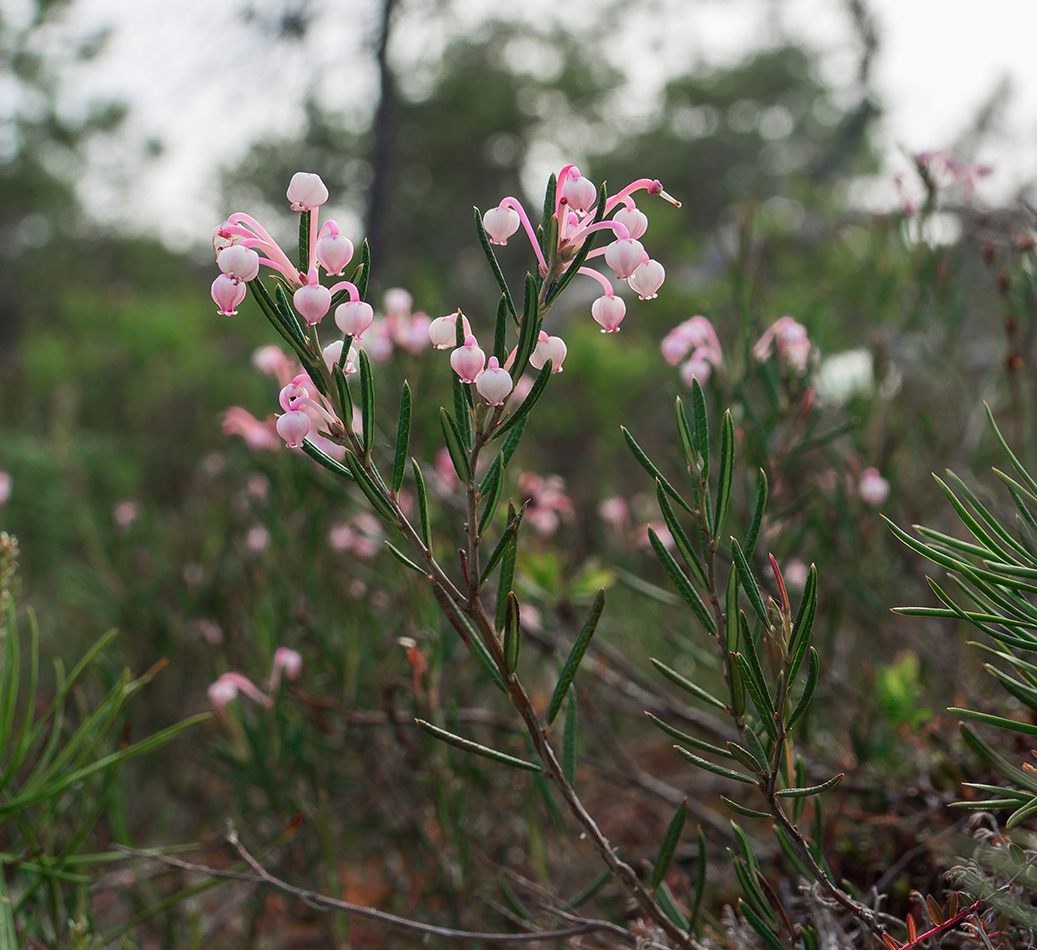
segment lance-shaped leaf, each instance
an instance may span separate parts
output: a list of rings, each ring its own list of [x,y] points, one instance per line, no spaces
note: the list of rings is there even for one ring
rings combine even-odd
[[[734,465],[734,431],[731,413],[729,409],[724,414],[721,430],[721,452],[717,494],[712,533],[713,537],[719,537],[726,519],[732,492]]]
[[[731,546],[733,559],[737,568],[739,579],[743,589],[748,597],[750,604],[765,628],[769,628],[770,624],[768,619],[759,588],[750,566],[743,552],[736,539],[731,537]]]
[[[361,245],[360,254],[360,262],[351,280],[357,288],[361,300],[365,300],[370,275],[371,255],[368,241],[365,237]]]
[[[552,820],[555,831],[560,836],[565,835],[565,821],[556,799],[552,786],[542,774],[538,774],[533,777],[538,791]]]
[[[989,559],[993,553],[986,548],[954,537],[921,525],[911,525],[915,530],[924,537],[939,544],[948,549],[959,552],[968,555],[984,559]]]
[[[364,452],[365,459],[370,459],[374,439],[375,417],[375,391],[371,365],[366,350],[361,349],[359,353],[359,373],[361,392],[362,444]]]
[[[344,370],[341,364],[336,364],[332,370],[332,375],[335,385],[338,398],[340,417],[348,430],[352,430],[353,404]]]
[[[305,454],[334,474],[350,481],[355,481],[353,474],[346,466],[329,456],[305,438],[301,447]]]
[[[419,531],[421,539],[426,548],[431,550],[431,534],[427,491],[424,479],[417,461],[412,457],[411,462],[416,484],[419,510]]]
[[[505,901],[508,906],[515,915],[524,920],[532,922],[533,918],[510,886],[506,878],[502,874],[498,878],[498,886]]]
[[[542,771],[541,767],[533,763],[501,752],[456,735],[417,717],[414,722],[422,729],[437,739],[470,753],[481,756],[496,762],[529,771],[538,772]]]
[[[621,426],[621,431],[628,446],[637,460],[649,475],[662,486],[666,493],[688,513],[694,516],[698,513],[685,501],[644,452],[626,428]]]
[[[1016,827],[1028,818],[1037,813],[1037,796],[1025,805],[1021,807],[1010,815],[1006,822],[1006,828],[1011,829]],[[1024,855],[1020,855],[1020,860],[1016,861],[1019,866],[1023,866],[1027,863]]]
[[[549,704],[544,726],[550,726],[560,710],[563,701],[574,678],[595,631],[603,610],[605,598],[605,588],[600,588],[585,622],[565,662]]]
[[[477,662],[491,680],[502,692],[507,693],[507,687],[501,674],[484,643],[466,616],[454,605],[449,596],[439,585],[434,583],[433,591],[447,619],[457,631]]]
[[[460,439],[465,452],[467,453],[471,450],[472,444],[471,412],[472,397],[470,391],[471,385],[463,382],[455,372],[452,376],[453,408],[453,416]]]
[[[1033,737],[1037,737],[1037,725],[1010,719],[959,707],[949,707],[948,711],[980,722]]]
[[[308,210],[301,212],[299,227],[299,269],[302,274],[306,274],[310,271],[309,248],[310,225],[312,212]]]
[[[542,228],[546,233],[546,224],[555,213],[555,209],[557,197],[557,175],[551,172],[545,192],[544,202],[542,212]],[[549,249],[542,244],[541,249],[546,255]]]
[[[827,781],[818,785],[808,787],[788,788],[778,790],[776,794],[781,797],[796,798],[804,798],[819,794],[836,787],[841,783],[844,777],[844,773],[840,773]]]
[[[693,377],[692,384],[692,402],[694,417],[694,446],[699,464],[699,474],[702,482],[708,485],[709,477],[709,445],[708,418],[703,390],[697,378]]]
[[[949,479],[955,483],[969,504],[986,525],[993,537],[1003,550],[1009,550],[1033,564],[1033,559],[1028,550],[1004,528],[979,500],[966,483],[953,472],[948,469],[947,474]]]
[[[508,433],[501,446],[502,461],[505,469],[509,463],[521,440],[522,436],[528,417],[528,413],[524,413],[522,417],[511,424]]]
[[[722,795],[720,797],[722,802],[728,809],[741,816],[759,818],[774,818],[770,813],[750,808]]]
[[[504,467],[502,453],[498,453],[479,489],[483,499],[484,508],[480,519],[478,533],[481,538],[492,520],[497,508],[504,484]]]
[[[974,752],[999,774],[1020,787],[1032,793],[1037,793],[1037,778],[1033,777],[1032,773],[1025,772],[1008,761],[976,734],[970,727],[963,723],[959,726],[963,737]]]
[[[508,591],[506,602],[503,647],[505,662],[505,671],[508,676],[514,674],[517,668],[520,650],[521,634],[520,605],[517,597],[513,591]]]
[[[694,432],[682,400],[678,397],[675,401],[675,416],[680,442],[688,470],[697,476],[699,465],[698,451]]]
[[[498,631],[505,628],[508,597],[512,592],[517,554],[517,537],[513,534],[504,549],[501,561],[501,568],[498,580],[497,604],[495,615],[495,626]]]
[[[760,533],[768,495],[768,483],[765,471],[761,468],[758,473],[756,503],[752,520],[745,541],[743,550],[747,560],[751,560],[755,551],[755,547]]]
[[[395,558],[407,567],[424,576],[430,580],[431,576],[428,571],[420,566],[401,552],[390,542],[386,539],[385,543],[388,548]]]
[[[1015,556],[999,543],[979,522],[957,497],[954,492],[944,481],[934,474],[933,478],[947,498],[955,512],[966,527],[980,543],[988,547],[991,552],[1005,561],[1011,562],[1016,560]]]
[[[665,522],[683,559],[694,575],[697,583],[702,587],[708,589],[709,585],[705,569],[688,536],[679,521],[660,482],[657,479],[656,486],[657,499]]]
[[[397,523],[396,515],[384,497],[380,488],[366,472],[361,462],[352,451],[347,450],[345,456],[345,462],[354,479],[370,502],[375,511],[391,524]]]
[[[759,935],[770,950],[787,950],[780,938],[746,900],[739,899],[739,910],[753,929]]]
[[[807,710],[815,692],[819,676],[819,658],[817,650],[812,645],[809,649],[808,671],[806,683],[800,699],[787,722],[786,731],[790,731]]]
[[[683,831],[687,814],[687,800],[685,799],[677,808],[664,834],[654,866],[650,882],[650,887],[654,892],[662,882],[669,867]]]
[[[441,407],[440,412],[440,417],[446,446],[456,472],[463,483],[467,485],[471,484],[472,477],[467,454],[464,448],[462,438],[455,420],[445,408]]]
[[[697,826],[698,851],[695,889],[689,923],[689,930],[694,930],[701,907],[704,895],[708,868],[708,856],[707,845],[704,832],[701,826]]]
[[[481,246],[500,289],[509,313],[514,317],[516,313],[514,304],[508,286],[485,231],[481,213],[478,208],[474,208],[475,221],[477,232]]]
[[[574,687],[570,685],[563,735],[563,753],[562,758],[563,772],[566,780],[570,786],[575,786],[575,775],[578,741],[578,726],[576,692]]]
[[[512,371],[512,377],[517,381],[525,370],[530,356],[536,346],[542,321],[539,316],[537,297],[537,283],[531,274],[527,273],[524,286],[524,300],[523,313]]]
[[[755,640],[749,628],[744,612],[739,611],[740,644],[742,651],[739,655],[744,657],[745,668],[743,675],[764,725],[773,738],[776,738],[775,706],[766,681]]]
[[[401,394],[400,410],[391,487],[394,495],[398,493],[403,483],[409,442],[412,406],[411,392],[408,382],[404,381]]]
[[[761,759],[743,747],[734,742],[729,741],[727,744],[728,749],[734,759],[746,768],[755,773],[762,773],[767,770]],[[751,735],[751,730],[746,732]]]
[[[746,900],[761,921],[765,918],[773,919],[774,915],[758,882],[758,871],[754,865],[747,863],[744,859],[728,849],[736,876],[746,896]]]
[[[506,297],[502,296],[498,304],[496,317],[493,347],[492,355],[498,359],[498,363],[503,367],[507,356],[507,322],[509,311]]]
[[[566,902],[566,906],[570,908],[577,908],[596,894],[612,877],[612,872],[610,868],[606,868],[588,887]]]
[[[480,589],[484,586],[493,570],[503,557],[508,546],[513,539],[517,531],[528,501],[516,513],[513,505],[509,503],[508,524],[493,551],[482,572],[480,579]]]
[[[1029,473],[1011,450],[995,422],[993,414],[985,401],[984,406],[990,424],[1004,452],[1032,494],[1037,495],[1037,481]]]
[[[656,893],[656,898],[661,908],[669,919],[681,930],[686,932],[688,928],[688,924],[667,885],[663,882],[659,887]]]
[[[727,712],[727,705],[678,672],[655,658],[650,658],[653,665],[674,684],[683,689],[707,703]]]
[[[753,785],[757,784],[754,778],[741,772],[721,766],[700,757],[680,746],[673,746],[679,754],[693,764],[705,770],[726,778],[746,784]]]
[[[716,635],[717,630],[715,621],[691,583],[680,567],[658,537],[653,528],[649,527],[648,532],[650,542],[658,558],[678,591],[691,608],[700,622],[711,635]]]
[[[732,759],[731,753],[727,750],[685,733],[668,724],[651,713],[646,711],[645,715],[661,730],[679,742],[708,753]]]
[[[532,387],[519,407],[494,431],[492,438],[495,439],[521,425],[524,426],[528,415],[541,397],[550,379],[552,372],[552,361],[547,359]]]
[[[990,664],[984,664],[989,673],[999,680],[1006,690],[1031,710],[1037,710],[1037,689],[1017,680]]]

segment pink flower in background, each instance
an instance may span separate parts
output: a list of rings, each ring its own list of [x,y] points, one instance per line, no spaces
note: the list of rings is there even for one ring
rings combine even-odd
[[[250,680],[242,674],[235,672],[229,672],[220,676],[208,689],[208,697],[218,715],[222,717],[228,704],[236,699],[239,692],[243,693],[259,704],[268,707],[273,704],[271,699]]]
[[[544,478],[532,471],[525,471],[519,476],[518,487],[521,494],[530,500],[530,504],[526,509],[524,520],[542,537],[549,537],[555,533],[563,520],[570,521],[575,516],[572,502],[564,492],[565,486],[564,480],[559,476],[551,475]]]
[[[0,506],[5,505],[10,498],[12,489],[13,480],[9,472],[0,470]]]
[[[758,361],[762,362],[769,358],[772,353],[776,352],[779,359],[800,375],[804,375],[808,367],[811,351],[811,344],[805,327],[789,316],[782,316],[767,329],[753,348],[753,355]]]
[[[624,530],[629,526],[631,517],[629,504],[622,496],[613,496],[601,502],[598,508],[599,518],[615,530]]]
[[[437,488],[440,495],[446,497],[452,496],[463,485],[455,469],[447,447],[443,447],[437,451],[434,461],[434,468],[437,478]]]
[[[939,190],[945,190],[957,186],[961,188],[964,197],[968,200],[974,199],[976,181],[991,174],[993,170],[990,166],[967,161],[961,158],[951,150],[943,150],[922,152],[915,155],[914,159],[919,173],[926,178]]]
[[[301,655],[294,650],[284,646],[277,648],[274,655],[268,689],[271,694],[275,693],[279,687],[282,675],[292,681],[297,680],[301,674],[303,663]]]
[[[709,378],[713,369],[720,369],[723,365],[723,358],[719,340],[712,324],[705,316],[695,315],[672,329],[663,340],[660,346],[663,356],[670,365],[676,365],[687,358],[680,370],[682,379],[690,388],[693,378],[697,378],[700,383],[705,383]]]
[[[783,580],[788,591],[801,592],[805,589],[809,573],[807,565],[801,560],[797,558],[788,559],[781,569]]]
[[[882,505],[890,493],[890,484],[875,467],[868,467],[861,474],[857,488],[858,495],[868,506],[876,508]]]
[[[254,553],[260,553],[269,546],[270,538],[269,530],[262,524],[257,523],[250,528],[246,535],[245,543],[247,548]]]
[[[258,420],[242,407],[232,406],[225,411],[222,422],[222,431],[226,436],[237,435],[243,437],[249,449],[253,451],[278,451],[283,444],[277,434],[275,417],[271,415],[264,423]]]
[[[140,503],[134,500],[124,500],[116,505],[113,510],[113,521],[120,529],[127,530],[140,515],[142,511]]]
[[[253,352],[251,359],[253,366],[262,373],[272,376],[277,380],[280,387],[286,386],[299,371],[298,363],[294,358],[290,358],[282,349],[273,343],[259,348]]]
[[[643,525],[638,529],[636,541],[638,547],[645,548],[651,548],[651,540],[648,532],[650,528],[654,531],[660,541],[667,550],[672,552],[677,548],[671,532],[664,522],[658,521],[654,521]]]

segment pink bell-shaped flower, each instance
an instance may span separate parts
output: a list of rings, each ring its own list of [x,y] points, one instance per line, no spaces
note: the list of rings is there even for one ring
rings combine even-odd
[[[268,687],[271,693],[277,692],[282,676],[292,681],[297,680],[301,674],[303,663],[301,655],[296,651],[287,647],[279,647],[275,652],[273,660],[270,679]]]
[[[882,505],[890,493],[890,484],[875,467],[868,467],[861,474],[858,486],[858,495],[868,506],[876,508]]]
[[[312,422],[308,414],[302,410],[288,411],[278,418],[276,424],[277,432],[285,441],[289,448],[299,448],[312,429]]]
[[[479,346],[474,335],[469,334],[466,339],[464,345],[455,349],[450,355],[450,365],[463,381],[467,383],[473,383],[482,371],[485,365],[485,353]]]
[[[518,229],[520,225],[520,218],[517,212],[509,207],[496,207],[487,211],[482,220],[484,228],[491,244],[505,245],[507,241]]]
[[[385,308],[387,315],[410,315],[412,310],[413,302],[413,297],[406,289],[396,287],[388,289],[385,293],[384,300]]]
[[[319,176],[313,173],[297,172],[293,176],[287,190],[286,195],[293,211],[310,211],[325,203],[329,197],[329,191]]]
[[[585,212],[594,206],[597,196],[597,189],[589,179],[582,177],[570,178],[562,185],[562,196],[570,207],[579,212]]]
[[[302,315],[308,326],[312,326],[320,322],[328,311],[331,303],[332,295],[329,289],[317,283],[312,283],[299,288],[293,295],[293,300],[296,310]]]
[[[662,265],[657,261],[649,259],[639,266],[628,278],[628,284],[639,296],[640,300],[654,299],[665,278],[665,271]]]
[[[456,346],[456,322],[458,313],[454,313],[432,320],[428,328],[428,337],[433,346],[438,349],[447,349]]]
[[[490,357],[486,368],[477,378],[475,384],[477,390],[487,401],[491,406],[501,406],[513,388],[513,383],[510,374],[500,367],[497,357]]]
[[[333,222],[329,221],[325,226],[329,231],[316,242],[315,253],[318,263],[331,275],[341,275],[352,258],[354,251],[353,242],[339,233]]]
[[[714,364],[707,358],[708,354],[704,347],[693,352],[691,358],[681,365],[680,374],[682,381],[691,389],[693,380],[697,378],[700,384],[706,383],[711,375]]]
[[[591,308],[592,317],[602,328],[602,332],[617,332],[626,312],[625,302],[620,298],[615,296],[603,295],[594,301]]]
[[[613,215],[613,220],[626,227],[632,239],[639,239],[647,231],[648,221],[647,216],[637,208],[624,206]]]
[[[213,283],[211,289],[212,298],[219,308],[218,312],[222,315],[233,315],[237,313],[237,307],[244,299],[247,292],[245,282],[225,274],[220,274]]]
[[[552,373],[562,372],[562,365],[567,354],[567,347],[561,337],[548,335],[545,331],[540,331],[537,344],[530,357],[529,364],[540,371],[549,359],[552,363]]]
[[[608,246],[605,251],[605,260],[607,265],[614,270],[620,279],[626,279],[649,258],[640,242],[633,238],[617,239]]]
[[[225,248],[219,252],[217,259],[218,265],[223,273],[244,282],[251,281],[258,275],[260,264],[259,254],[255,251],[242,245],[233,245]]]
[[[370,327],[374,319],[374,310],[367,302],[357,300],[340,304],[335,311],[335,323],[342,332],[357,339]]]

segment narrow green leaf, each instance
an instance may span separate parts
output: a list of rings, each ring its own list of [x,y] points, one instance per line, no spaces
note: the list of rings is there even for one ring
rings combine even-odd
[[[498,579],[497,605],[495,615],[495,625],[497,630],[503,630],[506,624],[506,613],[509,594],[513,593],[515,567],[517,559],[517,537],[512,535],[509,543],[505,546],[501,560],[501,568]]]
[[[507,299],[502,295],[498,304],[495,325],[495,329],[492,355],[498,359],[499,365],[503,366],[507,356],[507,322],[509,313]]]
[[[773,913],[757,881],[757,870],[748,864],[742,857],[734,855],[732,851],[728,849],[736,876],[746,896],[747,902],[759,916],[761,920],[766,917],[773,919]]]
[[[1017,810],[1010,816],[1006,822],[1006,828],[1010,829],[1015,827],[1030,817],[1037,813],[1037,796],[1028,803]],[[1019,864],[1023,866],[1026,862],[1025,856]]]
[[[421,567],[416,563],[405,555],[390,542],[386,539],[385,543],[392,554],[405,566],[427,578],[432,578],[428,571]]]
[[[359,350],[359,374],[361,393],[362,443],[365,459],[370,461],[374,438],[375,418],[375,391],[371,365],[366,350]]]
[[[739,616],[741,655],[744,656],[747,669],[759,695],[759,700],[753,698],[763,722],[770,733],[775,726],[774,718],[776,710],[774,700],[770,693],[760,659],[755,640],[749,628],[744,613],[740,611]],[[771,734],[776,737],[776,732]]]
[[[766,767],[760,759],[748,750],[734,742],[730,741],[727,744],[728,749],[734,759],[749,770],[755,773],[762,773],[766,771]],[[748,730],[746,734],[751,734]]]
[[[747,594],[750,604],[766,629],[771,626],[761,597],[759,588],[750,566],[737,540],[732,537],[731,542],[733,559],[737,568],[739,579],[743,589]]]
[[[412,406],[411,392],[408,382],[404,381],[401,394],[400,411],[398,424],[394,463],[391,487],[394,495],[398,493],[403,483],[409,442]]]
[[[722,795],[720,797],[722,802],[727,808],[735,813],[745,817],[764,818],[772,819],[773,817],[770,813],[750,808]]]
[[[621,431],[629,447],[637,460],[649,475],[662,486],[668,495],[675,501],[689,514],[695,516],[696,512],[679,494],[651,461],[626,428],[621,426]]]
[[[751,560],[754,554],[757,541],[760,533],[768,495],[768,483],[766,472],[761,468],[758,472],[757,491],[755,507],[751,524],[745,540],[744,551],[747,560]]]
[[[687,933],[688,924],[676,903],[668,886],[663,882],[659,887],[656,894],[656,898],[660,906],[669,919],[679,928],[683,931]]]
[[[965,554],[984,559],[992,557],[992,552],[986,548],[954,537],[922,525],[912,525],[913,529],[927,539],[938,542],[947,547]]]
[[[440,417],[446,446],[457,474],[465,485],[471,484],[472,477],[467,454],[463,446],[462,438],[455,421],[451,415],[445,408],[441,407],[440,412]]]
[[[483,535],[490,524],[496,511],[501,495],[505,479],[504,472],[503,453],[498,453],[480,488],[480,494],[483,495],[482,501],[484,506],[479,525],[479,537]]]
[[[478,755],[496,762],[525,770],[536,772],[542,772],[541,767],[531,762],[517,758],[482,745],[449,732],[424,720],[416,718],[415,722],[422,729],[434,737],[467,752]]]
[[[361,300],[366,300],[367,291],[371,267],[371,260],[370,247],[367,239],[365,238],[362,243],[360,251],[360,263],[351,281],[357,288]]]
[[[326,454],[306,438],[301,447],[304,453],[334,474],[350,481],[356,481],[349,468]]]
[[[1031,724],[989,714],[957,707],[950,707],[947,711],[981,722],[1004,729],[1031,736],[1037,738],[1037,725]]]
[[[698,825],[697,829],[698,849],[697,870],[694,897],[690,915],[689,930],[694,930],[703,900],[707,878],[708,862],[708,856],[706,840],[702,827]]]
[[[529,358],[537,343],[542,321],[539,314],[537,299],[537,284],[535,278],[528,272],[525,277],[523,314],[519,330],[519,337],[516,347],[516,356],[513,364],[512,379],[518,380],[527,367]]]
[[[516,315],[514,303],[501,269],[491,246],[483,224],[482,216],[478,208],[474,208],[474,213],[477,232],[481,246],[502,294],[502,298],[506,303],[509,312],[514,316]]]
[[[494,684],[504,693],[509,692],[501,674],[483,641],[468,619],[451,601],[448,594],[437,584],[433,583],[433,592],[448,621],[456,629],[475,660]]]
[[[812,645],[809,649],[808,671],[806,683],[800,699],[787,722],[786,731],[790,731],[806,711],[813,697],[819,679],[819,656],[817,651]]]
[[[1000,431],[994,419],[993,413],[984,401],[984,406],[991,427],[1005,454],[1032,494],[1037,495],[1037,481],[1031,476],[1012,451]]]
[[[1012,562],[1017,559],[989,533],[985,530],[979,522],[956,496],[954,492],[941,478],[933,474],[934,479],[965,526],[981,544],[986,545],[992,553],[999,555],[1001,560]]]
[[[575,775],[578,741],[577,705],[575,688],[570,685],[563,736],[563,753],[562,760],[564,777],[570,786],[575,786]]]
[[[947,469],[948,478],[956,484],[967,502],[985,524],[999,544],[1004,546],[1002,550],[1015,552],[1032,563],[1033,558],[1024,546],[1010,534],[986,508],[962,479],[953,472]]]
[[[545,195],[542,213],[542,226],[546,233],[546,225],[554,214],[557,202],[557,175],[553,172],[549,178],[547,186],[545,190]],[[541,250],[546,254],[549,249],[542,245]]]
[[[352,431],[353,409],[353,404],[347,380],[341,364],[337,364],[333,367],[332,374],[338,397],[340,417],[348,430]]]
[[[472,399],[471,394],[471,384],[465,384],[455,372],[452,376],[453,410],[453,415],[462,445],[466,454],[471,451],[473,438],[471,412]]]
[[[743,653],[734,654],[740,677],[757,711],[760,721],[772,739],[776,739],[777,735],[776,727],[772,715],[767,712],[769,697],[765,696],[761,688],[761,684],[754,674]]]
[[[508,676],[514,674],[517,668],[520,650],[521,634],[520,607],[518,599],[513,591],[509,591],[507,595],[505,615],[503,646],[505,661],[505,671]]]
[[[682,449],[689,472],[697,474],[699,466],[695,436],[687,412],[681,399],[677,397],[675,401],[675,418]]]
[[[753,785],[757,784],[756,780],[752,777],[743,773],[718,765],[700,757],[679,746],[673,746],[679,754],[693,764],[705,770],[726,778],[746,784]]]
[[[574,678],[595,631],[604,607],[605,597],[605,588],[601,588],[596,595],[593,605],[564,665],[548,707],[544,726],[550,726],[560,709],[565,696]]]
[[[749,924],[763,940],[770,950],[787,950],[780,938],[771,928],[753,909],[745,900],[739,898],[739,909]]]
[[[274,306],[282,324],[297,341],[297,351],[304,363],[312,361],[313,355],[308,347],[308,343],[297,313],[282,284],[276,283],[274,294]],[[260,283],[260,292],[269,297],[264,286]],[[252,281],[250,285],[258,282]]]
[[[727,712],[728,708],[726,704],[673,669],[655,658],[649,658],[653,665],[674,684],[690,693],[705,702]]]
[[[729,409],[724,413],[721,432],[721,452],[716,505],[712,533],[713,537],[719,537],[726,519],[732,492],[734,465],[734,431],[731,413]]]
[[[502,444],[501,451],[503,466],[506,468],[518,446],[522,436],[528,417],[528,412],[510,426],[507,435]]]
[[[532,922],[533,919],[529,912],[522,903],[503,875],[498,875],[498,886],[506,903],[515,915],[524,920]]]
[[[653,549],[678,591],[691,608],[700,622],[711,635],[715,636],[717,632],[715,621],[689,580],[675,560],[658,537],[653,528],[649,527],[648,532],[649,539]]]
[[[305,347],[305,340],[297,338],[285,324],[283,319],[260,278],[247,283],[249,288],[260,309],[277,332],[294,351],[301,346]]]
[[[836,787],[841,783],[844,777],[844,773],[840,773],[825,782],[811,787],[789,788],[779,790],[775,793],[780,797],[797,798],[801,798],[808,797],[819,794]]]
[[[725,598],[725,626],[727,635],[726,644],[729,651],[734,652],[738,650],[739,631],[738,626],[739,607],[738,590],[738,577],[736,567],[732,566],[729,572]]]
[[[515,429],[521,422],[523,426],[527,417],[541,397],[552,375],[552,360],[547,360],[541,369],[531,389],[517,409],[495,429],[491,439],[495,439],[508,432]]]
[[[674,540],[675,545],[700,587],[708,589],[709,585],[705,569],[688,536],[679,521],[660,482],[657,479],[656,486],[657,499],[665,522]]]
[[[309,250],[310,225],[312,212],[308,210],[302,212],[300,216],[299,233],[299,270],[302,274],[306,274],[310,271]]]
[[[611,869],[606,868],[588,887],[565,903],[570,908],[577,908],[591,898],[609,881],[612,875]]]
[[[482,572],[480,579],[480,589],[484,586],[493,570],[501,559],[518,530],[526,505],[522,506],[516,514],[513,506],[509,504],[509,512],[508,523],[502,535],[494,549]]]
[[[370,502],[375,511],[391,524],[396,524],[396,516],[389,504],[383,496],[380,488],[365,471],[361,462],[351,450],[347,450],[345,457],[346,464],[354,479]]]
[[[680,742],[691,746],[701,751],[732,759],[731,753],[727,750],[685,733],[666,723],[646,710],[645,715],[659,728],[668,735]]]
[[[565,821],[556,799],[552,786],[542,774],[538,774],[533,776],[535,784],[543,800],[557,835],[561,837],[565,835]]]
[[[1017,680],[990,664],[985,664],[987,671],[1001,682],[1005,689],[1031,710],[1037,711],[1037,689]]]
[[[687,803],[686,798],[677,808],[664,834],[657,856],[650,881],[650,888],[654,892],[662,882],[669,867],[683,831],[687,814]]]
[[[417,461],[412,457],[411,463],[414,474],[417,491],[419,514],[419,532],[422,541],[427,549],[431,550],[431,534],[427,491],[424,479]]]
[[[789,639],[789,654],[791,658],[788,667],[788,681],[791,685],[797,674],[808,645],[817,609],[817,573],[815,565],[811,563],[806,584]]]
[[[692,379],[692,400],[694,419],[694,446],[696,451],[700,469],[699,474],[702,482],[708,485],[709,479],[709,460],[710,448],[708,426],[708,418],[703,390],[697,378]]]
[[[1037,793],[1037,778],[1013,765],[983,740],[967,725],[962,723],[959,727],[963,737],[972,750],[992,768],[999,774],[1020,787],[1033,793]]]

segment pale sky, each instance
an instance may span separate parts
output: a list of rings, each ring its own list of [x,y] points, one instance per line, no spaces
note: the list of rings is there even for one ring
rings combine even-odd
[[[297,104],[319,70],[320,88],[361,118],[374,91],[374,72],[366,46],[375,30],[376,0],[313,0],[325,12],[304,47],[281,44],[274,51],[262,26],[242,24],[246,0],[74,0],[68,28],[85,33],[104,25],[113,31],[105,53],[94,63],[77,71],[69,102],[104,96],[124,99],[131,105],[130,138],[139,145],[151,137],[164,143],[163,155],[144,163],[124,149],[96,155],[101,173],[87,183],[87,201],[97,214],[157,228],[171,242],[187,246],[208,233],[219,214],[215,204],[215,173],[221,164],[233,164],[262,133],[288,133],[301,127]],[[980,159],[995,167],[979,194],[993,200],[1013,193],[1020,184],[1037,177],[1037,78],[1032,41],[1037,34],[1037,1],[1013,0],[869,0],[883,38],[875,68],[875,84],[887,112],[881,139],[889,177],[907,164],[901,153],[949,147],[1001,79],[1008,76],[1013,92],[1002,137]],[[789,34],[802,36],[824,53],[825,69],[836,85],[847,85],[853,61],[844,6],[836,0],[643,0],[618,6],[608,56],[631,73],[630,111],[651,110],[652,98],[669,72],[693,62],[729,63],[772,36],[776,19]],[[436,0],[399,0],[403,15],[393,53],[400,64],[420,59],[450,35],[468,30],[496,5],[492,0],[453,0],[454,17],[428,18]],[[566,25],[581,26],[596,8],[579,0],[525,0],[509,9],[531,17],[565,18]],[[254,9],[277,9],[278,0],[251,0]],[[25,0],[0,0],[0,10],[15,11]]]

